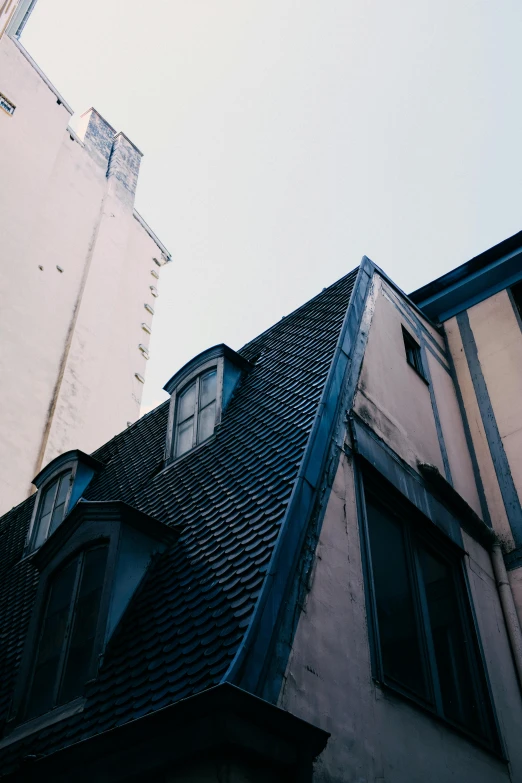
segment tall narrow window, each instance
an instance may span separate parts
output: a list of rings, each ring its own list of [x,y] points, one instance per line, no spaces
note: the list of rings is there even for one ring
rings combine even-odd
[[[26,717],[31,718],[70,701],[82,694],[85,683],[89,677],[92,665],[98,618],[108,550],[106,545],[83,551],[56,573],[50,586],[45,610],[41,624],[32,679],[26,707]]]
[[[402,330],[406,356],[407,363],[426,381],[427,381],[422,360],[421,350],[420,346],[412,336],[403,328]]]
[[[217,370],[213,369],[199,376],[177,396],[175,451],[175,455],[180,456],[209,438],[215,429],[216,410]]]
[[[37,548],[50,536],[62,522],[66,508],[66,503],[71,481],[71,471],[66,471],[59,476],[46,487],[42,491],[42,496],[39,501],[38,512],[33,539],[33,547]]]
[[[394,498],[385,504],[381,488],[378,498],[371,490],[367,492],[366,507],[376,625],[378,677],[386,684],[421,703],[451,723],[498,750],[498,742],[482,664],[474,631],[465,586],[460,553],[424,530],[422,520]]]

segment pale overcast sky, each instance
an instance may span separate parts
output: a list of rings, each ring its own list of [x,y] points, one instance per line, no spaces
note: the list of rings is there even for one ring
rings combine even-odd
[[[521,229],[522,113],[520,106],[522,6],[520,0],[216,0],[95,0],[82,3],[65,0],[39,0],[21,41],[78,114],[93,104],[117,130],[122,130],[145,152],[135,205],[173,254],[173,263],[161,272],[144,403],[149,406],[166,398],[161,386],[183,363],[208,346],[225,341],[234,350],[357,265],[365,253],[409,292]]]

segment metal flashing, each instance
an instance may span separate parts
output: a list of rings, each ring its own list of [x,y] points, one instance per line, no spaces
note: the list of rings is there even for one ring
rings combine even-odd
[[[450,539],[462,549],[463,544],[459,521],[427,490],[423,478],[412,467],[408,465],[353,412],[350,421],[354,451],[380,474],[427,518],[435,525]]]
[[[373,273],[373,264],[364,256],[359,268],[353,272],[356,277],[321,398],[281,527],[280,533],[268,567],[267,575],[247,630],[223,680],[237,685],[258,694],[264,687],[263,679],[288,595],[296,571],[325,466],[338,415],[342,387],[351,369],[353,377],[357,363],[353,354],[362,357],[368,332],[359,329]],[[277,697],[277,683],[271,683],[271,698]],[[285,664],[281,660],[280,670]],[[286,657],[290,653],[287,646]],[[355,378],[352,393],[355,388]]]
[[[410,298],[422,311],[432,318],[442,322],[499,292],[510,285],[522,279],[522,231],[514,235],[446,274],[411,293]]]

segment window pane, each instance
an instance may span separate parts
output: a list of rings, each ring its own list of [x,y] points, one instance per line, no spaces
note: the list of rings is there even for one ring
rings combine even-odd
[[[405,688],[424,698],[428,696],[422,661],[411,585],[402,527],[383,509],[369,502],[367,509],[373,574],[383,666],[386,677],[395,681]]]
[[[54,707],[54,694],[57,686],[60,658],[65,642],[67,625],[73,593],[78,562],[78,557],[58,573],[52,584],[43,621],[38,648],[33,680],[27,708],[27,717],[31,717],[41,714]]]
[[[39,504],[37,527],[35,539],[35,547],[39,546],[44,542],[47,537],[57,486],[57,481],[53,481],[45,491]]]
[[[51,512],[47,513],[47,514],[40,516],[34,545],[36,549],[46,540],[50,522],[51,516]]]
[[[108,547],[102,547],[85,552],[81,579],[78,591],[74,613],[68,651],[58,703],[66,703],[81,694],[88,677],[92,657],[97,625],[99,609],[104,579]]]
[[[445,715],[452,720],[466,726],[477,734],[483,734],[481,715],[473,683],[471,661],[475,656],[463,619],[460,615],[455,583],[450,565],[422,547],[420,551],[420,561],[424,582],[439,679]]]
[[[70,479],[71,473],[67,472],[60,477],[60,481],[53,511],[48,535],[51,535],[61,523],[63,519],[65,508],[65,503],[70,484]]]
[[[216,405],[214,401],[199,413],[198,432],[198,443],[201,443],[213,434],[215,426],[215,417]]]
[[[195,382],[179,396],[177,410],[177,419],[178,423],[184,421],[188,418],[194,415],[196,399],[196,384]]]
[[[178,426],[177,430],[176,451],[176,456],[183,454],[192,448],[193,444],[193,431],[194,419],[192,418]]]
[[[200,381],[200,395],[199,406],[200,410],[207,406],[208,404],[216,399],[217,372],[214,370],[201,376]]]

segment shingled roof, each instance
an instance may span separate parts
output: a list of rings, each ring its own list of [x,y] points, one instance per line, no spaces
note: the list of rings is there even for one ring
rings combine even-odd
[[[27,754],[45,754],[151,712],[222,682],[243,639],[259,595],[314,422],[357,275],[356,269],[245,346],[239,353],[254,365],[244,376],[224,414],[220,427],[211,441],[165,468],[163,464],[169,402],[162,404],[94,453],[105,466],[86,489],[84,499],[94,501],[120,500],[167,524],[181,527],[180,540],[157,559],[131,603],[106,650],[97,680],[88,686],[85,710],[0,750],[0,772],[8,772]],[[38,580],[36,569],[27,560],[20,562],[33,504],[32,497],[0,519],[0,618],[1,648],[0,721],[6,720]]]

